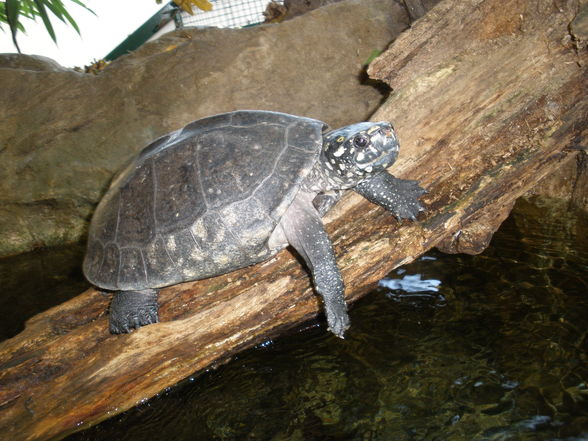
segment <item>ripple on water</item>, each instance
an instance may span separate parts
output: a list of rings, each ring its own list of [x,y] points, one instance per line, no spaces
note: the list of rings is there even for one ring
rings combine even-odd
[[[134,409],[86,431],[70,436],[67,440],[259,440],[280,441],[588,441],[588,218],[584,213],[558,211],[557,206],[546,209],[544,201],[520,201],[485,252],[479,256],[449,255],[434,252],[391,273],[372,294],[359,301],[351,310],[352,326],[343,342],[327,333],[322,320],[306,324],[298,333],[268,341],[240,354],[229,364],[194,377]]]

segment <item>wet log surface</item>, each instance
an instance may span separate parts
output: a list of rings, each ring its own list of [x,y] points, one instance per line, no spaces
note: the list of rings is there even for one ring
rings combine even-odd
[[[569,148],[586,144],[588,105],[585,92],[587,59],[581,36],[571,34],[569,25],[586,3],[519,0],[454,0],[442,2],[406,32],[370,67],[369,74],[389,83],[395,91],[375,115],[374,120],[393,120],[402,144],[400,160],[390,171],[404,178],[418,179],[430,192],[423,198],[429,209],[417,221],[397,223],[390,214],[351,193],[328,215],[327,229],[333,240],[351,302],[369,291],[375,282],[395,267],[412,260],[435,245],[448,252],[481,252],[518,197],[559,166]],[[303,266],[286,250],[268,262],[211,279],[167,288],[160,293],[160,322],[128,335],[109,335],[106,314],[110,296],[92,290],[30,319],[22,333],[0,345],[0,432],[10,440],[38,440],[58,438],[126,410],[191,374],[229,360],[235,353],[316,315],[321,308]]]

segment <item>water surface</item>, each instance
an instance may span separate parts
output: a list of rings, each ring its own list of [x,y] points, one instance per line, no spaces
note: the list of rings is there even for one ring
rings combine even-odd
[[[351,312],[352,326],[343,342],[327,333],[322,322],[308,323],[297,332],[242,353],[229,364],[187,380],[146,403],[67,440],[155,440],[382,441],[499,441],[588,440],[588,217],[582,212],[565,213],[564,205],[546,205],[545,200],[521,201],[484,253],[478,256],[449,255],[433,252],[389,275],[375,291],[354,305]]]
[[[518,202],[514,211],[495,236],[490,247],[480,256],[449,255],[433,252],[391,273],[374,291],[351,308],[352,326],[343,342],[325,331],[324,321],[310,322],[291,334],[244,352],[227,365],[190,378],[143,404],[90,429],[66,438],[70,441],[92,440],[313,441],[588,441],[588,215],[578,211],[567,212],[565,205],[542,199]],[[4,338],[19,332],[26,318],[85,289],[79,268],[82,250],[78,248],[43,252],[0,262],[0,275],[5,295],[1,303],[5,316],[0,329]]]

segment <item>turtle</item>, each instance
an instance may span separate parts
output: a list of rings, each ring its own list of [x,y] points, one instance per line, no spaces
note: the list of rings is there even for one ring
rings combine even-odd
[[[341,197],[345,190],[351,189],[389,211],[398,219],[414,219],[423,208],[418,198],[425,192],[416,181],[396,178],[385,170],[398,158],[399,142],[390,122],[361,122],[331,131],[325,122],[310,118],[272,111],[254,110],[239,110],[200,119],[157,139],[140,151],[114,179],[95,210],[89,229],[87,249],[83,264],[83,272],[88,281],[102,291],[113,292],[109,314],[109,331],[114,334],[126,333],[159,321],[157,296],[159,288],[223,274],[266,260],[287,246],[291,246],[302,258],[311,273],[315,289],[322,299],[329,330],[342,339],[350,324],[344,295],[344,286],[330,239],[325,231],[322,218]]]

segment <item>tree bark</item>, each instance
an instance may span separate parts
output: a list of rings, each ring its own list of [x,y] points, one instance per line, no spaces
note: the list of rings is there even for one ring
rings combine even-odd
[[[406,32],[368,69],[371,76],[388,82],[395,91],[374,116],[373,120],[393,120],[401,138],[401,157],[390,171],[403,178],[418,179],[429,192],[423,199],[428,208],[416,222],[397,223],[391,215],[350,192],[326,219],[351,302],[369,291],[380,277],[436,246],[447,252],[481,252],[518,197],[534,186],[541,178],[553,172],[566,157],[566,148],[586,144],[588,105],[586,97],[586,54],[581,37],[570,32],[569,22],[586,14],[586,2],[541,0],[444,0]],[[127,335],[109,335],[107,325],[107,309],[110,296],[91,289],[79,296],[30,319],[22,333],[0,345],[0,432],[13,441],[59,438],[122,412],[186,377],[229,360],[236,353],[316,315],[321,309],[306,272],[294,256],[286,250],[267,262],[215,278],[170,287],[160,292],[160,322]]]

